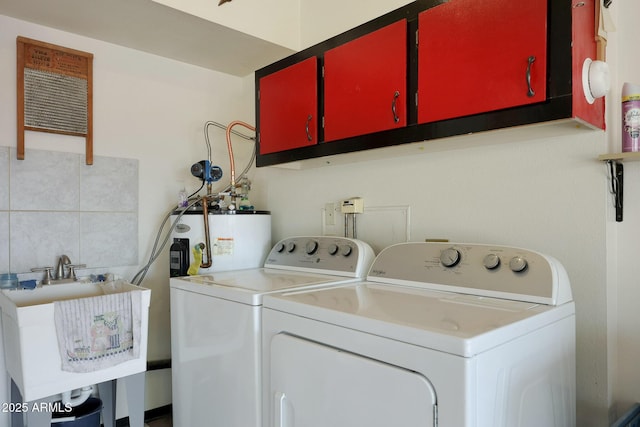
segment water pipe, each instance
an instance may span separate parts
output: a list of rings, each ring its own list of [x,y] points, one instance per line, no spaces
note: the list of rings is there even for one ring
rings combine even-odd
[[[85,402],[91,395],[93,391],[93,386],[87,386],[80,389],[80,393],[77,397],[72,397],[72,391],[66,391],[61,394],[61,400],[64,406],[70,405],[71,407],[75,407]]]
[[[231,191],[233,192],[236,184],[235,179],[235,163],[233,154],[233,150],[230,137],[233,127],[237,125],[241,125],[251,130],[251,131],[255,131],[256,129],[255,127],[245,122],[237,120],[230,123],[229,124],[226,129],[226,137],[227,147],[229,155],[230,161],[231,187]]]
[[[204,226],[205,239],[206,243],[206,262],[202,262],[200,266],[202,268],[207,268],[211,267],[212,263],[211,245],[209,228],[208,213],[208,200],[207,196],[203,196],[202,199],[203,216]]]

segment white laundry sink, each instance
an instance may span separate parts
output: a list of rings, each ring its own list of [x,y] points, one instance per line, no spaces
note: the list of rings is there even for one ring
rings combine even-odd
[[[118,281],[118,287],[105,292],[99,283],[76,283],[49,285],[31,290],[0,290],[0,307],[2,311],[2,327],[7,371],[18,387],[25,402],[32,401],[51,396],[62,392],[135,374],[146,371],[146,363],[148,328],[148,314],[151,290]],[[141,327],[139,357],[108,368],[86,373],[78,373],[63,371],[58,344],[54,316],[54,302],[58,301],[93,297],[115,292],[130,292],[135,290],[141,292]]]

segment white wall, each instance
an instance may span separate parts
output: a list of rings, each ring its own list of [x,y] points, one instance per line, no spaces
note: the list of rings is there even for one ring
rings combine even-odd
[[[640,311],[637,307],[637,303],[640,299],[640,288],[638,281],[640,274],[640,264],[638,263],[640,234],[640,162],[625,162],[624,219],[622,223],[610,223],[608,229],[610,244],[617,254],[611,261],[612,277],[609,287],[612,293],[610,298],[611,322],[615,328],[613,339],[617,357],[612,364],[614,369],[612,389],[614,408],[620,414],[624,413],[634,402],[640,402],[640,372],[637,361],[640,356],[640,333],[638,327],[640,323]],[[609,99],[610,113],[609,144],[612,151],[621,151],[620,96],[623,82],[640,83],[640,58],[637,54],[640,37],[640,29],[635,18],[640,14],[640,4],[636,2],[613,2],[612,12],[618,31],[612,34],[607,58],[615,62],[614,84]]]

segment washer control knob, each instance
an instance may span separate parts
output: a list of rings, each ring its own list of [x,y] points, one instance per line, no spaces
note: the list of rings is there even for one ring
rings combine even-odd
[[[344,245],[341,250],[341,254],[346,257],[350,256],[352,254],[353,250],[351,246],[347,245]]]
[[[312,255],[313,254],[317,251],[318,247],[318,242],[311,240],[306,243],[306,245],[305,250],[308,255]]]
[[[460,252],[456,249],[451,247],[446,249],[441,252],[440,257],[440,261],[444,267],[453,267],[459,263],[461,256]]]
[[[276,252],[280,253],[284,251],[285,247],[284,243],[281,242],[277,244],[275,248]]]
[[[295,250],[296,246],[295,242],[289,242],[286,247],[287,252],[291,253],[292,252]]]
[[[522,272],[528,267],[528,264],[525,258],[521,256],[515,256],[510,260],[509,265],[509,266],[512,271],[517,273]]]
[[[486,269],[491,270],[498,268],[500,265],[500,260],[499,256],[493,253],[489,253],[491,254],[486,255],[483,260],[483,264]]]
[[[338,245],[334,244],[330,244],[332,245],[329,245],[328,250],[329,254],[333,256],[337,254],[339,250],[339,249]]]

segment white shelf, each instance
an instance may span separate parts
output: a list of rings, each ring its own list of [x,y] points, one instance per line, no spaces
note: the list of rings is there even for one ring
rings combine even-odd
[[[636,161],[640,161],[640,152],[624,152],[620,153],[612,153],[602,154],[598,156],[598,160],[603,161],[613,160]]]

